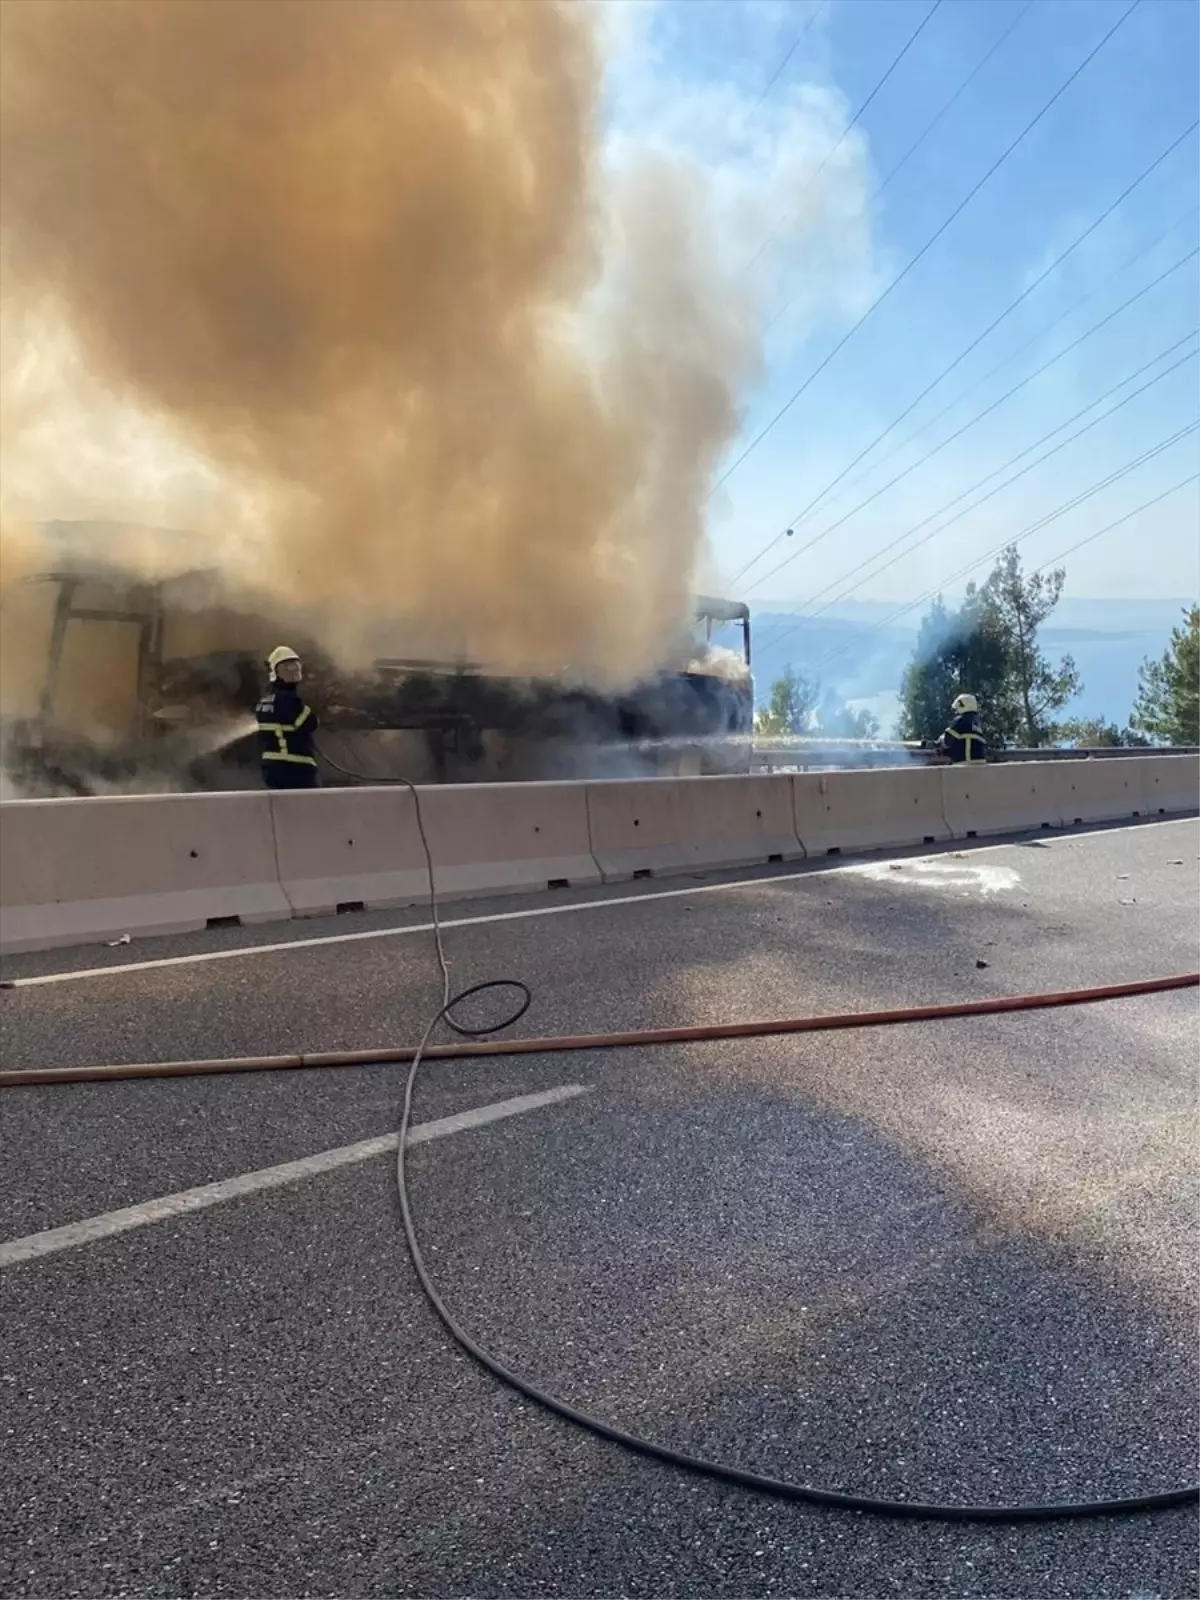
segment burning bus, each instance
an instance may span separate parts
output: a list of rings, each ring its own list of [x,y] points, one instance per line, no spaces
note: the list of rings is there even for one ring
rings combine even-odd
[[[753,713],[749,609],[741,603],[704,597],[695,601],[693,629],[664,670],[615,694],[597,691],[565,671],[548,678],[497,672],[484,663],[401,654],[376,656],[364,669],[347,671],[291,621],[230,599],[217,572],[198,568],[153,581],[90,555],[76,525],[52,525],[62,556],[51,568],[26,577],[5,593],[0,626],[0,750],[10,790],[19,796],[243,788],[259,782],[254,706],[262,687],[265,653],[283,637],[305,658],[305,692],[320,716],[323,783],[405,779],[428,783],[745,772],[749,770]]]

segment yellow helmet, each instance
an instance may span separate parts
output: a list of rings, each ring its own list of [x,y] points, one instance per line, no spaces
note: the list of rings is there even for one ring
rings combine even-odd
[[[973,694],[964,693],[959,695],[953,700],[951,710],[956,715],[967,713],[978,713],[979,708],[977,699]]]
[[[280,645],[273,649],[267,658],[267,663],[271,678],[275,677],[278,667],[285,662],[301,660],[298,653],[286,645]]]

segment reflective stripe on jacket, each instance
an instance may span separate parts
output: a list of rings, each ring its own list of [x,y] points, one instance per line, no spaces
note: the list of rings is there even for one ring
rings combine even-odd
[[[953,764],[987,762],[988,748],[982,733],[978,713],[966,712],[955,718],[942,736],[940,743],[946,755]]]
[[[276,682],[258,703],[256,709],[259,732],[260,755],[264,764],[282,763],[315,769],[317,765],[314,749],[314,736],[318,726],[317,717],[292,686]]]

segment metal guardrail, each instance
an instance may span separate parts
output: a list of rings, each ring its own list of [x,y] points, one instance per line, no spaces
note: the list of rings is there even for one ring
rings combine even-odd
[[[890,767],[941,764],[935,747],[912,742],[799,739],[756,740],[751,756],[751,770],[768,772]],[[1053,747],[992,749],[988,759],[995,763],[1129,758],[1151,754],[1200,756],[1200,746],[1106,747]]]
[[[754,745],[751,755],[751,768],[755,771],[800,771],[817,769],[878,768],[931,764],[936,753],[931,749],[926,751],[917,746],[860,743],[849,741],[830,743],[807,741],[791,744],[773,743],[769,746]]]
[[[1200,746],[1152,746],[1106,747],[1078,747],[1074,748],[1044,747],[1033,749],[1012,749],[993,752],[993,759],[1000,761],[1019,761],[1132,758],[1150,755],[1166,755],[1195,756],[1200,755]]]

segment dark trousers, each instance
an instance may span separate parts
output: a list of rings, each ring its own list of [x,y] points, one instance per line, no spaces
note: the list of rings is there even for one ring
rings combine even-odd
[[[289,790],[312,789],[320,787],[317,768],[290,762],[263,761],[262,770],[264,786],[272,790]]]

